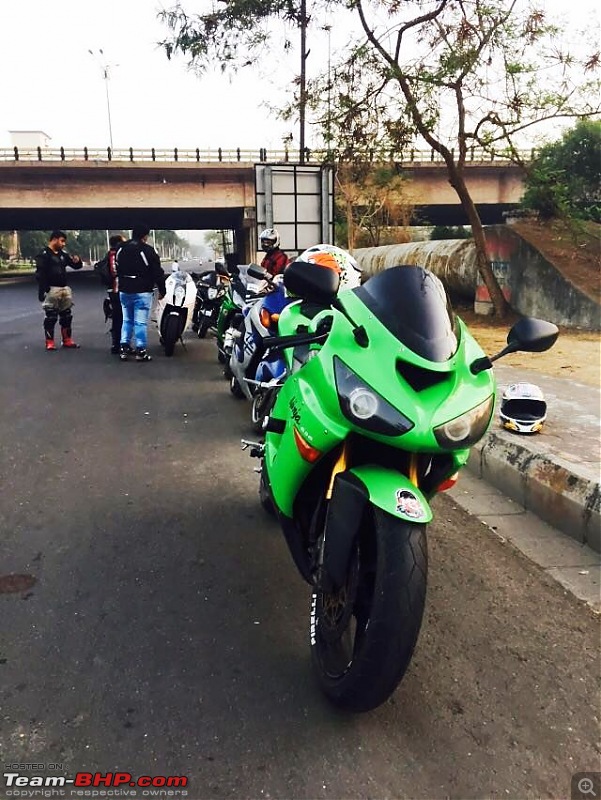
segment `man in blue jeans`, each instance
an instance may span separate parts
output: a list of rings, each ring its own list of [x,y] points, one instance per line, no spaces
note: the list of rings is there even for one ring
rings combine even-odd
[[[133,227],[132,238],[123,244],[116,253],[116,265],[119,284],[119,295],[123,312],[123,322],[121,332],[120,359],[126,361],[130,355],[134,355],[136,361],[150,361],[151,357],[147,352],[147,329],[154,289],[157,285],[161,299],[165,294],[165,274],[162,268],[158,254],[146,241],[150,230],[147,226],[138,225]],[[135,341],[135,349],[131,347],[132,336]]]

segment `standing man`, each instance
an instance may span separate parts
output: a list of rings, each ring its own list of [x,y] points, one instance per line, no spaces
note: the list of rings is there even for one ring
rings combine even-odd
[[[47,351],[55,351],[54,333],[56,322],[60,320],[62,344],[65,348],[74,349],[80,347],[72,340],[72,291],[67,285],[66,268],[79,269],[84,265],[78,255],[71,256],[64,251],[67,238],[66,232],[60,230],[54,230],[50,235],[48,244],[36,257],[36,279],[38,283],[38,300],[42,302],[45,315],[44,323],[45,345]]]
[[[126,240],[122,234],[117,234],[109,237],[109,249],[105,257],[106,261],[106,280],[108,299],[111,311],[111,335],[112,341],[111,354],[120,354],[121,333],[123,320],[123,313],[119,293],[118,280],[116,268],[116,253]]]
[[[162,268],[158,254],[146,241],[150,230],[147,226],[138,225],[133,227],[132,238],[123,244],[117,251],[116,256],[117,274],[119,282],[119,293],[123,314],[120,348],[120,359],[126,361],[129,355],[135,355],[135,361],[151,361],[151,357],[147,352],[147,327],[155,284],[158,288],[160,298],[165,296],[165,274]],[[132,336],[135,340],[135,351],[131,345]]]
[[[259,238],[261,247],[266,254],[261,263],[261,267],[265,269],[273,276],[281,274],[289,263],[289,259],[285,252],[280,248],[280,236],[278,231],[274,228],[269,228],[262,231]]]

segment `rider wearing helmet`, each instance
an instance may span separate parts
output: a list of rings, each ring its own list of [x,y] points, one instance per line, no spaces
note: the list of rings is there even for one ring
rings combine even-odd
[[[261,267],[265,269],[273,276],[283,273],[289,262],[288,256],[280,247],[280,236],[278,231],[274,228],[267,228],[261,232],[259,239],[261,248],[266,254],[261,263]]]
[[[540,431],[546,418],[547,406],[542,390],[536,385],[528,383],[518,383],[507,386],[503,394],[500,407],[500,415],[502,426],[517,433],[535,433]]]
[[[339,291],[360,287],[361,281],[361,268],[353,257],[346,251],[336,246],[328,244],[319,244],[305,250],[299,257],[298,260],[317,264],[335,270],[340,276],[340,282]]]

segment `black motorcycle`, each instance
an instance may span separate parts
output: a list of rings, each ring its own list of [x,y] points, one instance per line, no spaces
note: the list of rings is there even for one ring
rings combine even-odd
[[[217,263],[214,271],[210,270],[201,274],[196,284],[197,289],[192,328],[197,334],[198,338],[205,338],[210,328],[215,328],[222,303],[226,293],[229,277],[221,264]]]

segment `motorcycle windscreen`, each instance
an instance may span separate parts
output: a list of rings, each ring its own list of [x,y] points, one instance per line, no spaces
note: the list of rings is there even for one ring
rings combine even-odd
[[[455,331],[455,319],[443,285],[435,275],[425,268],[409,265],[388,268],[367,280],[365,284],[353,291],[385,327],[404,345],[423,358],[433,362],[446,362],[456,353],[458,343]]]

